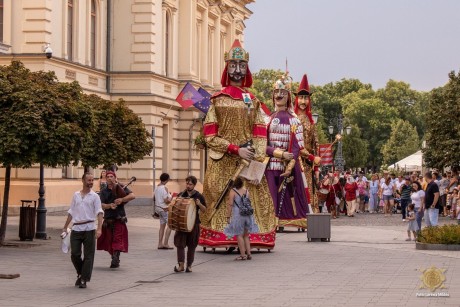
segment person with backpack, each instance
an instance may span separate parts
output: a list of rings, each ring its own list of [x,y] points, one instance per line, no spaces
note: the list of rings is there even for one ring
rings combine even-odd
[[[228,224],[223,233],[228,237],[232,238],[236,235],[240,256],[234,260],[252,260],[251,251],[251,245],[249,237],[249,234],[258,233],[259,229],[254,218],[254,211],[252,207],[248,190],[243,185],[243,180],[239,177],[237,177],[234,183],[233,188],[230,192],[227,208],[227,215],[226,215]]]

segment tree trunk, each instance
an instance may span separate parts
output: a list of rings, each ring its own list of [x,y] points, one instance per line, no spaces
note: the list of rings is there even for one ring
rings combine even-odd
[[[2,215],[0,229],[0,246],[4,245],[5,238],[6,232],[7,221],[8,211],[9,198],[10,184],[11,169],[11,165],[7,165],[5,171],[5,176],[4,195],[3,202]]]

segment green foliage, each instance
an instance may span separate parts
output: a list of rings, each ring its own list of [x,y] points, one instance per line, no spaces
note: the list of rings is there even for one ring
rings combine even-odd
[[[343,147],[343,154],[346,164],[347,168],[356,168],[361,167],[366,164],[369,156],[369,145],[366,140],[362,138],[360,130],[357,126],[352,126],[352,129],[350,135],[344,135],[342,139]]]
[[[379,89],[376,93],[376,97],[380,99],[396,109],[400,118],[409,122],[412,126],[417,127],[417,133],[421,136],[423,135],[425,130],[423,118],[422,116],[413,116],[416,115],[421,115],[420,112],[425,104],[426,98],[426,93],[416,91],[411,89],[409,84],[401,81],[395,81],[390,79],[387,83],[385,88]]]
[[[369,154],[368,165],[379,166],[382,162],[381,149],[386,141],[390,137],[392,119],[397,118],[397,113],[396,109],[377,98],[362,99],[353,94],[351,94],[344,98],[350,100],[347,107],[344,111],[344,115],[350,122],[358,127],[362,134],[362,138],[368,142],[369,146]]]
[[[400,119],[392,125],[390,137],[383,147],[382,149],[383,161],[386,164],[391,165],[405,157],[416,152],[420,149],[420,141],[416,129],[407,121]]]
[[[79,107],[77,99],[81,90],[77,83],[65,84],[59,83],[53,72],[30,72],[21,62],[13,61],[10,66],[0,66],[0,85],[3,90],[0,93],[0,162],[5,166],[10,165],[14,167],[28,167],[35,163],[40,162],[47,166],[67,165],[74,160],[78,160],[79,152],[86,136],[83,126],[90,124],[85,121],[85,116],[79,116],[86,111]]]
[[[449,82],[443,87],[435,89],[431,92],[428,108],[426,114],[427,132],[425,137],[427,146],[424,150],[424,158],[425,162],[428,167],[441,168],[445,166],[456,166],[460,165],[460,132],[458,124],[460,117],[460,73],[456,74],[452,71],[449,75]]]
[[[139,117],[130,109],[125,104],[123,100],[116,102],[107,101],[96,95],[84,95],[85,102],[93,112],[93,119],[94,125],[91,129],[91,137],[87,139],[82,148],[81,155],[81,161],[84,166],[96,167],[100,165],[106,165],[132,163],[142,159],[146,155],[152,152],[153,145],[150,139],[150,135]]]
[[[437,244],[460,244],[460,225],[450,224],[445,224],[447,225],[430,227],[423,228],[418,236],[417,241],[422,243]]]

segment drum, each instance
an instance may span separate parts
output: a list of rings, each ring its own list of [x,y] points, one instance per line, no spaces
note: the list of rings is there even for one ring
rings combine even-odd
[[[195,200],[191,198],[187,198],[177,197],[173,202],[168,208],[168,227],[173,230],[185,232],[191,232],[194,226],[197,212]]]
[[[323,202],[327,200],[327,197],[329,193],[329,190],[327,189],[318,189],[316,195],[317,193],[317,197],[319,202]]]

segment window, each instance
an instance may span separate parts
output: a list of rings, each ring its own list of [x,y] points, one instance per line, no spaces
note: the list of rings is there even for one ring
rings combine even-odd
[[[170,42],[170,21],[171,23],[170,13],[166,11],[165,37],[164,56],[165,64],[164,62],[165,68],[165,75],[168,76],[169,74],[169,62]]]
[[[91,66],[95,68],[96,62],[96,7],[95,0],[91,0],[91,20],[90,47],[90,56]]]
[[[67,3],[67,51],[67,59],[69,60],[73,60],[73,14],[74,16],[73,11],[74,5],[73,7],[74,1],[72,0],[68,0]]]
[[[0,43],[3,42],[3,23],[4,11],[3,0],[0,0]]]

